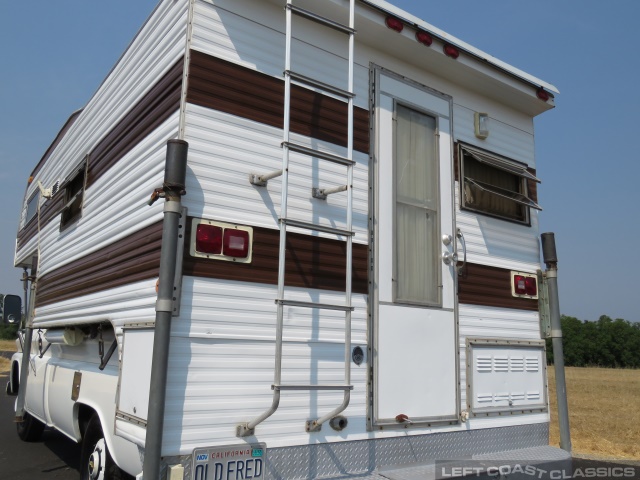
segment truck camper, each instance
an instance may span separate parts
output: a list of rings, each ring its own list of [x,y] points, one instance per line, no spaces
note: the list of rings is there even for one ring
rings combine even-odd
[[[548,446],[549,418],[544,332],[541,328],[539,213],[533,118],[554,107],[555,87],[497,59],[382,0],[161,0],[87,105],[70,117],[32,172],[26,188],[14,263],[25,270],[27,315],[6,391],[15,395],[19,438],[35,442],[46,425],[82,444],[81,479],[139,478],[176,480],[362,478],[381,479],[420,478],[437,473],[440,461],[528,462],[533,465],[567,464],[569,453]]]

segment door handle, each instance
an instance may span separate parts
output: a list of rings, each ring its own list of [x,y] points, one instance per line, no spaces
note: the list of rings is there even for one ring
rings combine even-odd
[[[444,252],[442,255],[442,259],[444,264],[447,265],[451,265],[457,263],[457,259],[458,259],[457,253],[453,252]]]

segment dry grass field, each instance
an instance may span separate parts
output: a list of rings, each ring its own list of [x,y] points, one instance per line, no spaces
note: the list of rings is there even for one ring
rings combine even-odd
[[[16,349],[15,341],[11,340],[0,340],[0,351],[15,351]],[[0,374],[6,373],[9,371],[10,363],[8,359],[0,357]]]
[[[573,453],[615,458],[640,460],[640,370],[567,367],[566,372],[566,380]],[[554,369],[551,365],[548,369],[549,375],[549,392],[551,403],[551,421],[550,444],[559,447],[559,435],[557,416]]]

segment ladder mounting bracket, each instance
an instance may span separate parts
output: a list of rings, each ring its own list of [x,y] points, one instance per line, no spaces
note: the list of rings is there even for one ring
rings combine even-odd
[[[328,196],[324,193],[324,189],[316,187],[312,187],[312,197],[318,199],[322,200],[326,200]]]
[[[305,425],[305,429],[307,433],[317,432],[321,431],[322,425],[323,424],[318,424],[315,420],[311,421],[307,421]]]
[[[247,423],[245,423],[237,425],[236,430],[236,436],[238,437],[242,437],[253,436],[255,433],[255,429],[249,428]]]

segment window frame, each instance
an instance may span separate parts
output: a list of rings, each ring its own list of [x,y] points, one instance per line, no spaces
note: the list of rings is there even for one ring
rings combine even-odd
[[[58,190],[59,194],[63,195],[63,199],[64,205],[61,210],[60,231],[62,231],[74,224],[81,218],[83,210],[88,170],[88,156],[86,156],[72,171],[64,180]],[[79,189],[71,191],[70,188],[78,185],[80,183]]]
[[[37,216],[40,199],[40,192],[37,188],[34,193],[29,197],[26,203],[25,214],[24,226],[30,223],[31,220]],[[34,200],[35,202],[35,208],[31,215],[29,215],[30,206]]]
[[[460,198],[460,209],[465,210],[511,222],[531,226],[531,208],[542,211],[542,208],[529,196],[529,181],[542,183],[535,175],[528,170],[528,165],[459,141],[456,148],[458,158]],[[522,206],[524,213],[524,218],[518,218],[514,216],[504,215],[490,211],[483,207],[470,206],[466,200],[465,185],[467,181],[487,193],[504,198]],[[469,156],[479,164],[485,165],[489,168],[501,171],[519,177],[520,191],[514,192],[465,175],[465,156]]]

